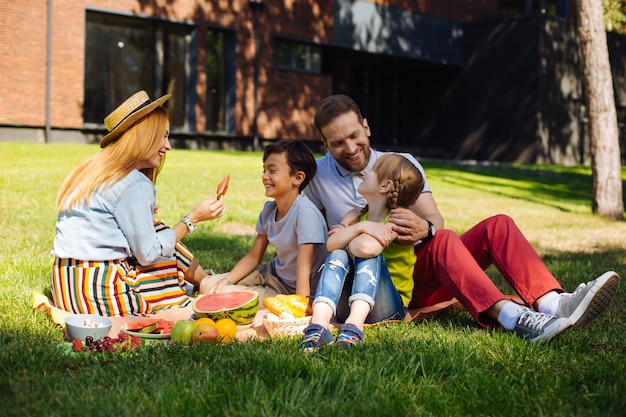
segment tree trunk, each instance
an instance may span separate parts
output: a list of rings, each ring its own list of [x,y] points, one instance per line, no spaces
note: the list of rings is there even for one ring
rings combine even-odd
[[[612,76],[609,60],[606,31],[604,31],[602,0],[577,0],[577,4],[579,23],[579,33],[586,90],[586,96],[589,112],[589,124],[591,136],[591,150],[593,191],[592,192],[592,209],[593,213],[615,220],[623,220],[624,208],[621,175],[621,161],[617,121]]]

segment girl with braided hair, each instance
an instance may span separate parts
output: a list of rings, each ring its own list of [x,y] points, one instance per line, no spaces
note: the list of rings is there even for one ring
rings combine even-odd
[[[364,324],[403,320],[413,292],[412,272],[416,259],[413,246],[396,243],[397,234],[387,222],[391,210],[397,207],[408,207],[415,203],[424,186],[424,178],[416,166],[402,155],[390,153],[380,156],[371,170],[366,170],[358,192],[367,200],[367,205],[361,210],[356,209],[347,214],[340,223],[331,228],[327,245],[330,254],[325,262],[313,304],[312,322],[303,331],[304,337],[299,346],[301,350],[315,350],[321,346],[335,341],[329,329],[330,320],[334,317],[343,324],[335,342],[344,346],[351,346],[362,341]]]

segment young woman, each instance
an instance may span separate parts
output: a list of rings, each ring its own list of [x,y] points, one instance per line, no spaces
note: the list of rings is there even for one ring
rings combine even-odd
[[[168,113],[161,105],[171,97],[170,93],[152,102],[145,91],[139,91],[129,98],[103,120],[109,132],[100,142],[102,151],[84,161],[67,176],[58,194],[56,204],[59,213],[56,228],[56,235],[52,252],[55,257],[52,280],[52,296],[57,307],[75,313],[87,313],[109,316],[149,315],[171,307],[185,307],[191,303],[185,288],[187,282],[196,286],[206,275],[180,240],[196,228],[197,223],[221,217],[225,209],[223,199],[218,200],[215,196],[198,204],[171,229],[153,219],[157,208],[154,182],[167,152],[170,150]]]
[[[314,350],[323,345],[335,341],[328,328],[333,315],[340,322],[344,322],[336,341],[347,346],[362,342],[364,323],[375,323],[388,320],[404,320],[413,289],[412,271],[416,260],[413,246],[394,243],[397,234],[387,222],[391,209],[398,207],[409,207],[416,201],[424,186],[423,177],[417,167],[403,156],[396,154],[387,154],[379,157],[371,170],[366,170],[358,192],[367,200],[367,205],[363,210],[349,212],[338,225],[332,227],[326,248],[331,252],[324,266],[313,304],[311,324],[304,329],[304,338],[300,345],[302,350]]]

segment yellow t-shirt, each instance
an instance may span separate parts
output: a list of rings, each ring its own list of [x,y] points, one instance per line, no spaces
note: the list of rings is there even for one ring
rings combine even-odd
[[[411,299],[414,286],[413,276],[414,266],[416,262],[416,257],[413,245],[403,245],[393,242],[389,246],[384,249],[382,253],[386,263],[393,283],[401,297],[405,308],[407,308]]]
[[[414,266],[416,262],[416,257],[413,245],[403,245],[393,242],[389,246],[383,249],[382,254],[384,258],[392,281],[396,289],[399,293],[403,301],[403,305],[407,308],[411,299],[414,286],[413,276]],[[367,219],[367,213],[364,213],[359,220],[362,221]],[[383,224],[387,222],[389,216],[387,216]]]

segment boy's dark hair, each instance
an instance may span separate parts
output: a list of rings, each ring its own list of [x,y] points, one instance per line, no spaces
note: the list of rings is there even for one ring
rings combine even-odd
[[[359,123],[362,123],[363,117],[359,107],[353,99],[346,95],[342,94],[335,94],[323,99],[318,106],[314,118],[314,126],[321,136],[325,144],[326,140],[322,132],[322,128],[339,116],[340,116],[351,111],[355,113],[357,116]]]
[[[279,140],[266,145],[264,149],[263,162],[265,162],[269,155],[276,154],[285,153],[286,159],[290,169],[291,176],[298,171],[304,172],[305,178],[298,188],[301,193],[303,190],[316,173],[317,169],[317,164],[314,156],[310,149],[301,140]]]

